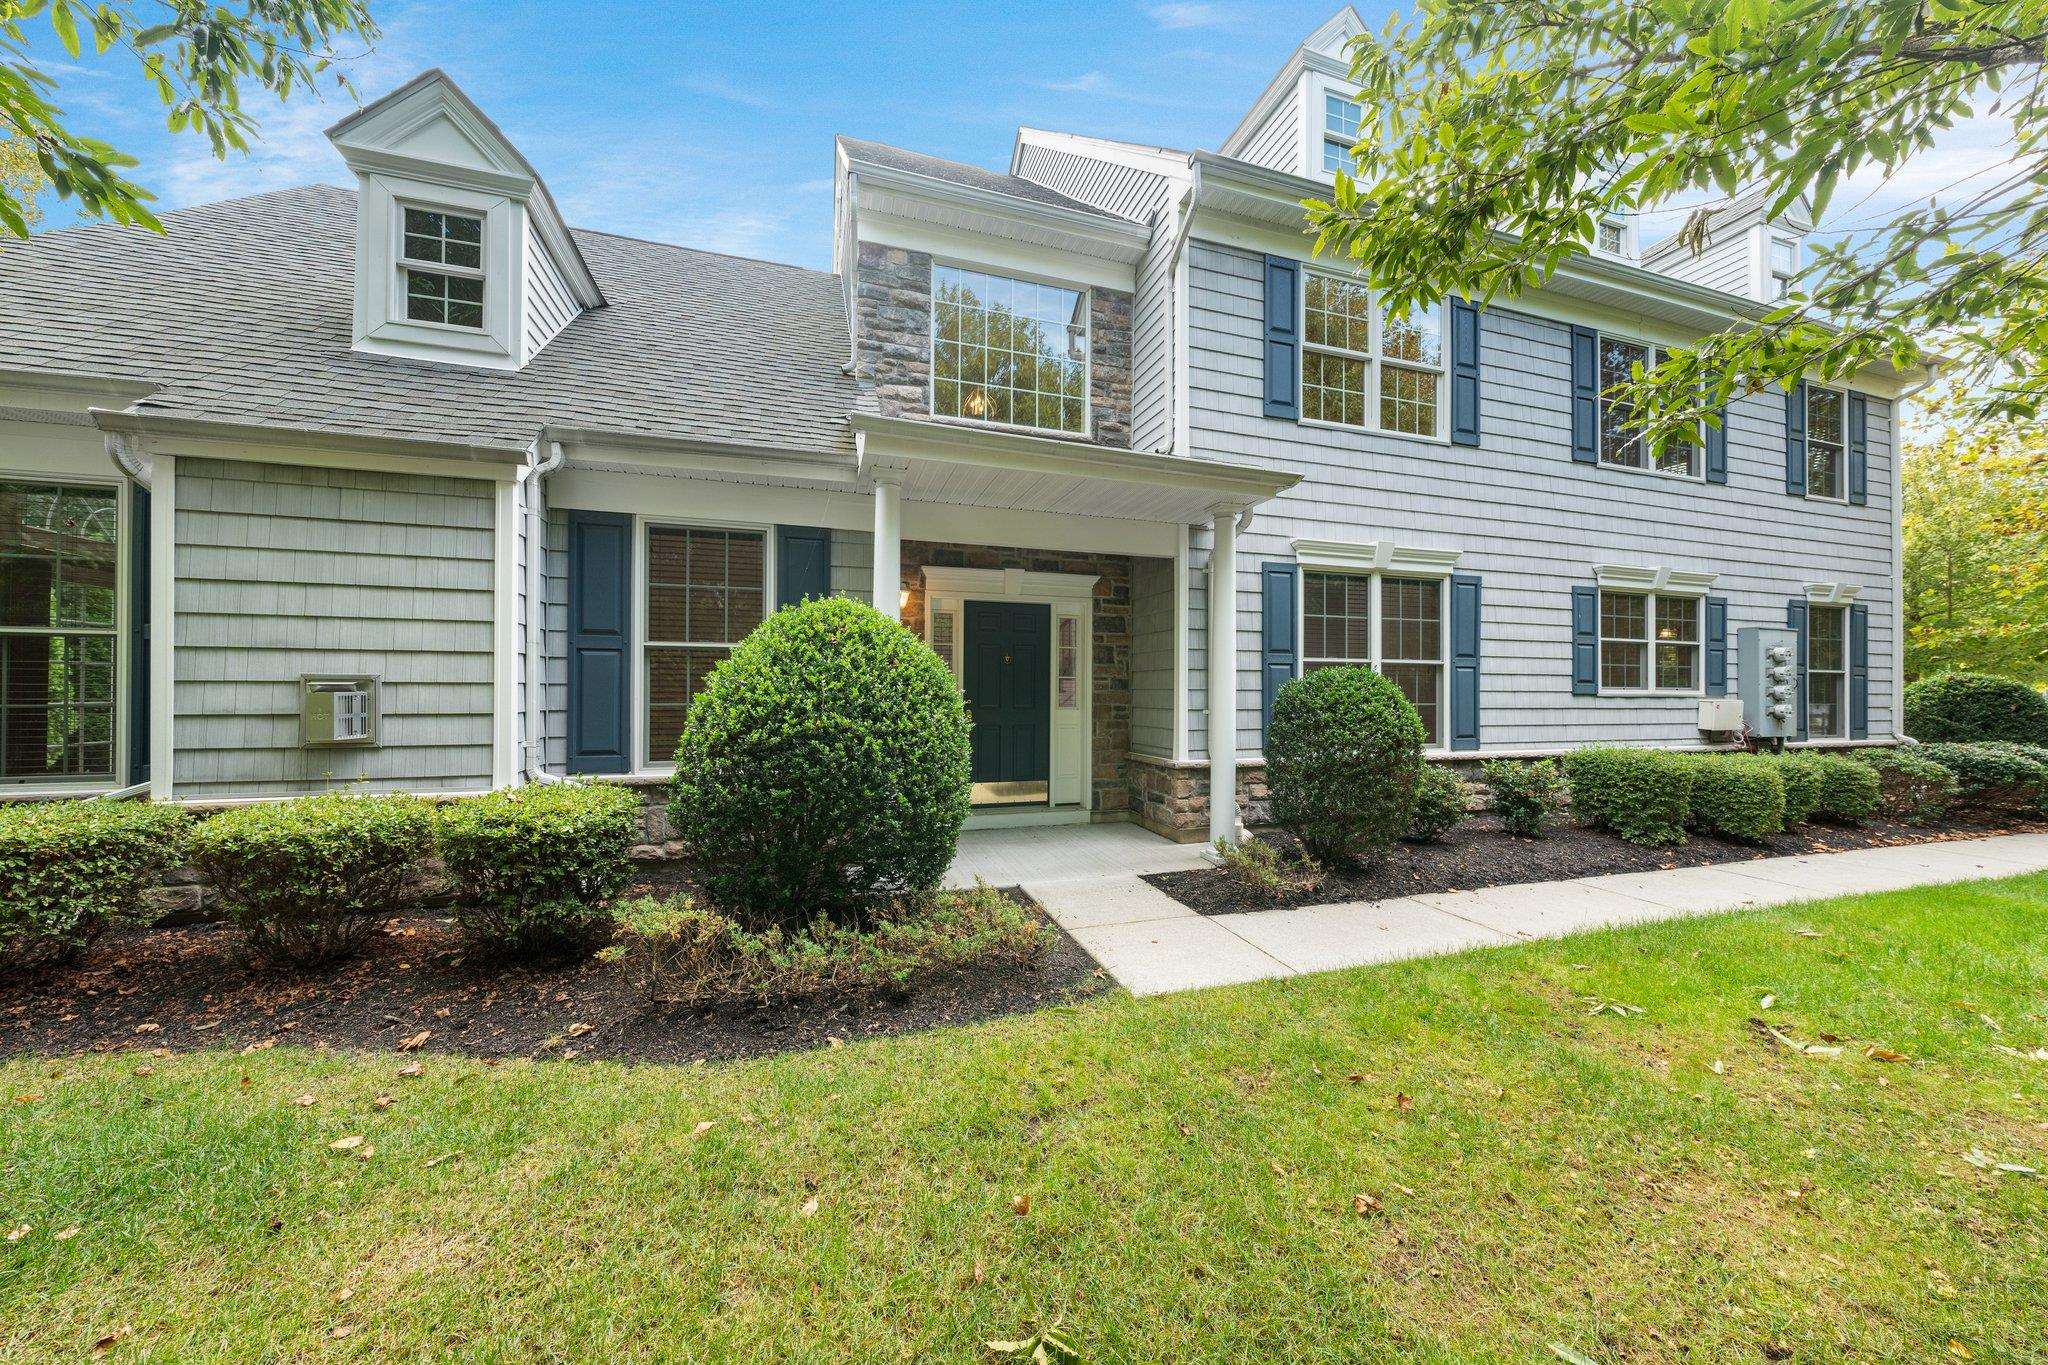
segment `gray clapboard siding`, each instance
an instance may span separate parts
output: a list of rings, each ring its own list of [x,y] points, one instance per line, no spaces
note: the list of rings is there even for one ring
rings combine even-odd
[[[1131,747],[1134,752],[1162,758],[1173,757],[1174,694],[1174,566],[1171,560],[1136,556],[1132,561],[1132,712]]]
[[[1243,160],[1292,174],[1307,174],[1300,164],[1303,110],[1301,97],[1296,93],[1281,102],[1256,129],[1238,154]]]
[[[492,775],[493,486],[491,482],[184,458],[177,467],[176,790],[180,797],[269,796],[342,787],[367,790],[488,788]],[[373,750],[306,749],[299,742],[299,680],[304,673],[376,674],[383,682],[383,743]]]
[[[1890,406],[1870,400],[1868,506],[1857,507],[1791,498],[1784,493],[1782,394],[1757,394],[1734,404],[1729,423],[1730,483],[1714,486],[1571,463],[1569,455],[1569,333],[1563,325],[1501,307],[1482,315],[1482,447],[1476,449],[1267,419],[1260,414],[1260,260],[1248,252],[1197,242],[1191,247],[1191,416],[1194,448],[1208,455],[1300,471],[1304,482],[1262,508],[1238,548],[1238,734],[1246,752],[1259,743],[1259,564],[1292,558],[1294,537],[1379,541],[1461,551],[1459,569],[1484,577],[1482,739],[1488,749],[1559,746],[1605,740],[1662,743],[1697,742],[1697,702],[1689,698],[1573,697],[1570,685],[1570,585],[1592,582],[1594,565],[1608,563],[1716,573],[1713,593],[1730,599],[1730,626],[1783,624],[1785,602],[1811,582],[1855,582],[1870,609],[1871,734],[1889,735],[1894,669]],[[1191,743],[1203,753],[1205,683],[1200,680],[1207,535],[1197,532],[1191,555]]]
[[[536,355],[580,313],[581,309],[557,266],[529,222],[526,229],[526,247],[524,341],[528,357]]]
[[[1173,351],[1174,299],[1174,245],[1180,219],[1174,212],[1163,211],[1154,219],[1152,238],[1140,266],[1133,308],[1133,362],[1132,447],[1139,450],[1154,451],[1169,449],[1173,439],[1175,373]]]
[[[1749,234],[1746,230],[1724,230],[1697,255],[1685,247],[1669,247],[1649,253],[1645,263],[1660,273],[1745,297],[1751,296],[1751,256]]]

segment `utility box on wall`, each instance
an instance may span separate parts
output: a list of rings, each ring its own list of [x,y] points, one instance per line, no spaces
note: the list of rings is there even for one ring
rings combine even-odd
[[[378,700],[379,684],[375,676],[305,675],[302,679],[302,743],[307,747],[374,747],[379,743],[380,720]]]
[[[1778,740],[1796,737],[1798,730],[1798,631],[1784,627],[1746,627],[1739,630],[1737,660],[1739,690],[1744,721],[1753,737]]]

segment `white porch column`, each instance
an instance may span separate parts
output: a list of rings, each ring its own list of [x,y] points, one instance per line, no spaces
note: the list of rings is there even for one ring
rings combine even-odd
[[[1207,636],[1207,740],[1210,768],[1210,839],[1237,843],[1239,835],[1236,787],[1237,768],[1236,689],[1237,678],[1235,542],[1239,509],[1223,508],[1212,513]]]
[[[892,620],[899,618],[901,595],[901,554],[900,475],[884,474],[876,477],[874,486],[875,512],[873,544],[873,578],[872,601],[876,609]]]

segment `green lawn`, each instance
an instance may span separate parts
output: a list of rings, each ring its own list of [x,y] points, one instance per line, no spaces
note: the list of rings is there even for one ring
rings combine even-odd
[[[729,1066],[669,1068],[430,1059],[409,1079],[399,1057],[272,1052],[0,1063],[0,1220],[32,1230],[0,1248],[0,1356],[76,1357],[124,1327],[108,1358],[386,1357],[962,1360],[1057,1315],[1096,1359],[1551,1360],[1554,1342],[1595,1361],[2048,1359],[2048,1180],[1994,1166],[2047,1167],[2048,1017],[2048,875],[1647,927],[1444,959],[1143,1002],[1120,996],[987,1026]],[[1791,1053],[1758,1033],[1755,1016],[1803,1044],[1837,1036],[1839,1055]]]

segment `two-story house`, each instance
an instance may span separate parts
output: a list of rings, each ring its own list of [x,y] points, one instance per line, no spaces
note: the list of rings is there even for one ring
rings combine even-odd
[[[429,72],[330,130],[357,188],[308,187],[170,213],[166,235],[95,225],[0,249],[0,797],[137,789],[201,803],[351,787],[450,794],[571,775],[660,778],[705,676],[767,612],[811,594],[848,593],[900,617],[952,666],[973,709],[977,823],[1133,818],[1175,838],[1227,833],[1257,777],[1265,712],[1285,679],[1334,662],[1377,667],[1417,704],[1438,757],[1551,754],[1597,740],[1692,747],[1728,742],[1707,703],[1732,691],[1737,629],[1794,625],[1803,641],[1803,743],[1889,743],[1900,715],[1896,402],[1928,376],[1888,371],[1744,397],[1692,444],[1651,456],[1602,394],[1637,359],[1756,317],[1796,268],[1805,225],[1740,201],[1716,212],[1705,249],[1638,250],[1634,223],[1616,222],[1541,289],[1482,309],[1458,299],[1400,318],[1344,262],[1313,259],[1300,202],[1324,189],[1358,127],[1341,50],[1360,22],[1347,6],[1298,48],[1219,151],[1174,150],[1022,128],[1005,173],[839,138],[831,273],[569,228],[536,169],[444,74]]]

